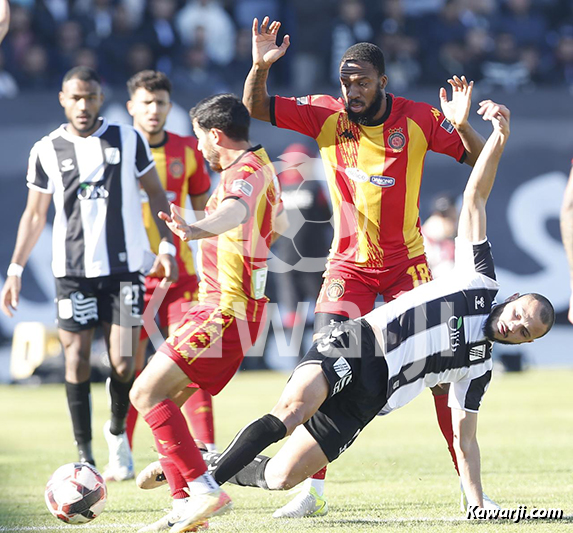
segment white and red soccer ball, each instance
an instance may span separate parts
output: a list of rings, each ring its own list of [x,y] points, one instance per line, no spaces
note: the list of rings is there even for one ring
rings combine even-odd
[[[94,467],[86,463],[72,463],[61,466],[54,472],[47,484],[45,492],[46,505],[53,516],[69,524],[80,524],[88,522],[99,516],[105,507],[107,496],[107,489],[104,479]]]

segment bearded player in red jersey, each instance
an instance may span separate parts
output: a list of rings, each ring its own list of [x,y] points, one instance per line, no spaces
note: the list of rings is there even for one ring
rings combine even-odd
[[[130,99],[126,106],[133,119],[134,125],[146,138],[149,143],[162,185],[170,202],[184,208],[188,195],[197,218],[201,220],[209,196],[210,180],[203,157],[197,146],[197,140],[192,136],[182,137],[164,129],[172,104],[170,100],[171,82],[164,73],[145,69],[135,75],[127,82]],[[163,338],[172,334],[190,306],[197,298],[198,282],[191,250],[185,242],[177,240],[169,250],[176,258],[179,270],[179,280],[168,287],[161,286],[159,278],[146,277],[146,284],[144,322],[136,356],[136,374],[140,373],[144,366],[149,333],[155,330],[155,316],[159,314],[159,324]],[[208,392],[199,389],[182,407],[192,426],[195,437],[204,442],[209,450],[215,449],[212,397]],[[152,223],[153,218],[148,202],[143,202],[144,222],[152,251],[157,254],[161,246],[157,228]],[[127,419],[126,430],[131,447],[138,412],[131,406]]]
[[[220,392],[236,372],[246,352],[256,340],[264,323],[267,299],[264,295],[269,248],[275,232],[284,224],[284,212],[277,217],[280,207],[280,188],[272,165],[262,146],[251,146],[249,139],[250,116],[244,105],[234,95],[216,95],[201,101],[191,112],[193,127],[199,141],[199,147],[213,170],[221,173],[221,180],[208,202],[204,219],[189,226],[177,212],[178,208],[171,204],[171,214],[159,213],[170,229],[184,241],[200,239],[198,265],[201,275],[198,303],[190,309],[177,329],[159,349],[134,384],[130,398],[133,404],[151,427],[167,478],[176,476],[179,489],[190,493],[169,514],[139,532],[163,531],[169,529],[173,533],[196,530],[210,517],[230,510],[231,500],[219,487],[209,473],[178,406],[199,387],[214,395]]]
[[[266,85],[270,66],[284,55],[290,43],[289,35],[279,47],[275,41],[281,24],[266,17],[259,27],[257,18],[253,22],[253,65],[245,83],[243,100],[252,117],[314,138],[319,146],[333,205],[334,219],[334,237],[315,311],[315,336],[332,321],[354,319],[372,310],[377,296],[381,294],[387,303],[402,293],[430,280],[431,276],[425,257],[419,217],[419,197],[424,161],[427,151],[442,153],[473,166],[484,145],[484,139],[469,125],[465,105],[457,105],[473,87],[464,77],[448,80],[453,90],[452,100],[448,102],[445,89],[439,90],[443,113],[428,104],[411,101],[386,92],[387,80],[383,52],[371,43],[359,43],[347,49],[340,62],[341,99],[325,95],[311,95],[298,98],[269,97]],[[273,515],[278,518],[325,515],[328,508],[323,496],[325,469],[306,481],[303,489],[296,498]],[[450,410],[447,405],[447,386],[432,389],[439,423],[457,470]],[[288,400],[296,404],[301,399],[294,397]]]

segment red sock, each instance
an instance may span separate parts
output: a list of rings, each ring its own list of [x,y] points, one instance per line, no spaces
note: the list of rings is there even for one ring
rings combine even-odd
[[[185,418],[180,410],[173,401],[167,399],[153,407],[144,418],[149,425],[160,448],[159,452],[172,460],[184,479],[188,482],[193,480],[205,473],[207,469],[200,452],[196,445],[189,431]]]
[[[162,454],[160,454],[159,460],[161,464],[164,474],[168,482],[173,499],[182,499],[188,497],[189,495],[187,491],[188,487],[187,483],[175,465],[172,460]],[[158,450],[163,448],[158,440],[156,438],[156,443]]]
[[[206,444],[215,444],[212,397],[209,393],[199,388],[186,402],[183,406],[183,410],[191,424],[194,437],[202,441]]]
[[[126,432],[131,451],[133,451],[133,436],[135,427],[138,417],[138,411],[130,404],[126,420]],[[140,375],[142,371],[140,370],[135,372],[135,376],[136,378]]]
[[[455,452],[453,444],[453,428],[452,423],[451,410],[448,406],[448,394],[442,394],[440,395],[433,395],[437,417],[440,429],[447,443],[449,451],[456,470],[459,476],[459,471]]]
[[[325,479],[327,468],[328,467],[323,467],[322,469],[317,472],[312,476],[311,475],[311,479]]]

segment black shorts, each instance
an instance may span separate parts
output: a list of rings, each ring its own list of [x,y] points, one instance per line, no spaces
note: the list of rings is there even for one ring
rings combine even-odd
[[[325,331],[326,335],[314,344],[298,366],[319,363],[329,385],[329,394],[327,399],[318,410],[304,425],[320,446],[330,462],[334,460],[351,445],[362,430],[379,412],[387,402],[388,376],[388,367],[370,326],[366,321],[358,319],[332,325]]]
[[[111,275],[97,278],[71,277],[56,278],[56,294],[58,327],[66,331],[75,332],[94,328],[98,323],[103,322],[130,327],[136,327],[141,325],[141,316],[143,309],[143,298],[145,290],[145,277],[138,272]]]

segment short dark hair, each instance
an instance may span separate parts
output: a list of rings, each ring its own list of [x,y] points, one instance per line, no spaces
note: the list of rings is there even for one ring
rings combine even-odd
[[[373,65],[377,71],[379,76],[385,74],[385,61],[383,52],[379,47],[371,43],[362,42],[354,45],[347,49],[341,59],[341,64],[348,61],[355,60],[365,61]]]
[[[543,336],[549,332],[553,326],[555,322],[555,311],[553,306],[551,302],[544,296],[540,294],[536,293],[528,293],[522,296],[528,296],[539,302],[541,306],[540,315],[540,319],[543,324],[547,326],[547,331],[541,336]]]
[[[142,88],[150,92],[161,90],[166,90],[170,95],[172,90],[172,85],[169,79],[165,73],[159,71],[149,70],[144,70],[137,73],[130,78],[127,83],[127,86],[130,96],[133,96],[137,89]]]
[[[209,130],[213,128],[219,129],[225,133],[230,139],[249,141],[250,116],[247,109],[239,98],[232,94],[217,94],[206,98],[200,101],[190,112],[190,117],[194,121],[204,130]]]
[[[65,75],[62,82],[62,85],[71,80],[76,79],[87,82],[92,81],[96,82],[97,84],[101,86],[101,80],[99,76],[96,71],[89,67],[83,66],[78,66],[69,70]]]

